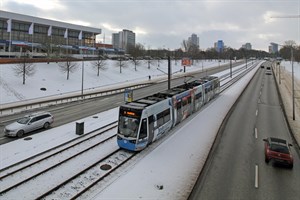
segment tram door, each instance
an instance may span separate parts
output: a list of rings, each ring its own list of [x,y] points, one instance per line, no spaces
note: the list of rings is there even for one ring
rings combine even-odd
[[[152,114],[150,117],[149,115],[148,122],[149,132],[148,139],[148,143],[151,143],[153,139],[154,135],[154,117]]]
[[[181,100],[179,101],[178,101],[176,105],[177,107],[177,118],[176,123],[177,125],[180,121],[181,123],[182,115],[182,104]]]

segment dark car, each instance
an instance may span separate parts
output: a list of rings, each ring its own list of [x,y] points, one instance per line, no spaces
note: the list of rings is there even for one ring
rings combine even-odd
[[[268,163],[269,163],[270,160],[272,160],[277,163],[283,164],[288,166],[291,168],[293,168],[293,158],[291,153],[290,146],[292,146],[292,144],[289,144],[286,140],[272,137],[267,138],[262,140],[265,141],[265,162]]]

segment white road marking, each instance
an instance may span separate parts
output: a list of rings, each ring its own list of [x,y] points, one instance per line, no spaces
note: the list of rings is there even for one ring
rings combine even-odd
[[[258,165],[255,165],[255,188],[258,188]]]
[[[255,127],[255,136],[256,140],[258,137],[257,127],[256,129]]]
[[[258,116],[258,108],[256,111],[256,116]]]

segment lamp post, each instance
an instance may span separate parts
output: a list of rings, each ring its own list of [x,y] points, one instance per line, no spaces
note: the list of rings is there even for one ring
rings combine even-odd
[[[294,61],[293,52],[293,48],[291,45],[291,53],[292,69],[292,104],[293,120],[295,120],[295,101],[294,86],[294,72],[293,59]]]
[[[81,92],[82,100],[84,98],[83,94],[84,86],[84,55],[82,58],[82,81],[81,88]]]

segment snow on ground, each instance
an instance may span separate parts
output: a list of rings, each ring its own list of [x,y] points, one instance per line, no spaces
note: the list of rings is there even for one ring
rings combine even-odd
[[[204,164],[219,127],[230,108],[236,100],[254,74],[256,70],[252,70],[252,72],[243,79],[237,83],[229,90],[223,93],[204,109],[199,113],[190,118],[185,125],[174,129],[175,133],[169,137],[155,149],[149,153],[128,170],[103,191],[95,191],[87,196],[93,199],[178,199],[186,199]],[[0,169],[13,163],[65,142],[75,137],[79,137],[75,133],[75,122],[59,127],[53,128],[48,130],[31,136],[32,140],[27,141],[20,139],[0,146],[1,160],[0,165]],[[98,118],[89,117],[84,119],[85,125],[85,133],[90,131],[117,119],[118,115],[118,108],[116,108],[105,112],[97,114]],[[163,186],[160,190],[156,185]]]
[[[0,170],[15,163],[19,162],[34,155],[36,155],[47,150],[65,143],[80,136],[75,134],[76,128],[76,122],[84,122],[84,134],[88,133],[115,121],[118,119],[119,108],[115,108],[110,110],[85,118],[79,121],[72,122],[59,127],[51,128],[45,131],[29,136],[33,139],[29,140],[19,139],[12,142],[0,145],[0,151],[1,155]],[[93,117],[97,115],[97,118]]]
[[[296,62],[293,63],[294,71],[294,77],[298,79],[300,82],[300,63]],[[290,72],[292,72],[292,63],[289,61],[282,61],[280,65],[284,67],[284,69],[285,69]]]
[[[15,102],[44,97],[56,96],[77,91],[81,91],[82,85],[82,62],[76,62],[78,67],[74,73],[70,73],[70,77],[68,81],[66,78],[66,74],[60,71],[57,63],[34,63],[36,72],[33,76],[27,77],[25,85],[22,84],[22,77],[15,76],[13,68],[17,65],[15,64],[0,64],[0,105]],[[122,68],[122,73],[120,73],[120,68],[116,66],[119,61],[106,60],[106,70],[99,71],[101,75],[97,76],[97,72],[93,67],[93,61],[84,61],[84,91],[91,91],[98,88],[106,86],[110,86],[114,84],[135,81],[148,80],[150,75],[152,79],[161,76],[166,76],[163,72],[167,73],[167,67],[168,65],[166,60],[161,60],[158,68],[158,64],[157,60],[153,60],[149,70],[147,61],[142,61],[140,66],[137,66],[137,71],[135,71],[134,65],[128,61],[127,66],[128,67]],[[204,61],[195,62],[195,64],[189,67],[186,67],[186,72],[198,70],[203,70],[215,66],[227,64],[229,61],[221,62],[204,60]],[[179,60],[176,64],[173,60],[171,64],[172,68],[172,73],[184,73],[179,71],[183,69]],[[42,91],[41,88],[46,88],[46,91]]]

